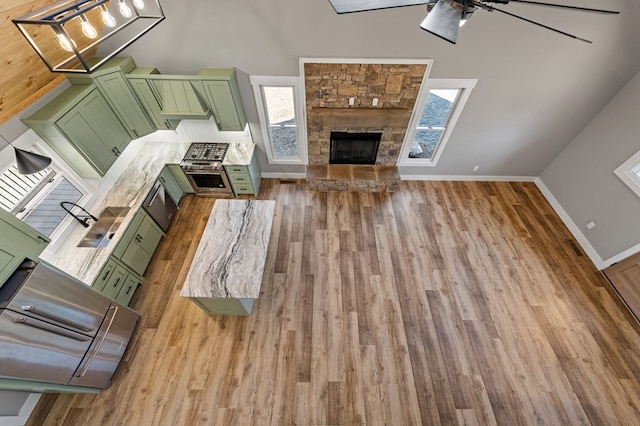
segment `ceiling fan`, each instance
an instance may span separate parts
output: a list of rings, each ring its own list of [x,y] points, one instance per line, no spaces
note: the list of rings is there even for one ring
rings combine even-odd
[[[591,43],[591,41],[585,39],[546,25],[495,7],[488,3],[507,4],[512,2],[574,10],[578,11],[605,14],[619,14],[615,11],[540,2],[527,0],[399,0],[329,0],[338,14],[426,4],[428,13],[420,25],[421,28],[453,44],[457,43],[459,29],[471,16],[479,8],[490,12],[496,11],[567,36],[584,42]]]

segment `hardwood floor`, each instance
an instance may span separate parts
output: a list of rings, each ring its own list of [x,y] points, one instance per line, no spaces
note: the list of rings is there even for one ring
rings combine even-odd
[[[382,425],[499,424],[503,425],[640,424],[640,328],[532,183],[442,182],[401,182],[398,193],[307,192],[301,181],[263,180],[259,198],[277,201],[262,291],[250,318],[209,317],[179,293],[214,200],[189,196],[183,200],[177,219],[151,263],[146,284],[137,291],[133,304],[143,318],[111,386],[99,395],[45,395],[30,418],[30,425]]]

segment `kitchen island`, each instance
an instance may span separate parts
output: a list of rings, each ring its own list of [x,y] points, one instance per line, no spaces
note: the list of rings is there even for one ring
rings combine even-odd
[[[197,249],[180,295],[189,298],[209,315],[225,315],[246,316],[250,315],[254,299],[259,297],[275,206],[275,201],[217,199],[215,203]]]

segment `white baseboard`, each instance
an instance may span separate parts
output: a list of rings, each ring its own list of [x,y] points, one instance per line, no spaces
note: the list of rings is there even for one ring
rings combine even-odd
[[[494,181],[517,182],[533,182],[538,178],[533,176],[490,176],[468,175],[405,175],[401,174],[400,176],[401,180],[430,181]]]
[[[605,267],[610,266],[622,260],[627,258],[640,252],[640,243],[639,243],[616,255],[604,260]]]
[[[574,237],[585,251],[598,270],[601,270],[611,265],[613,262],[604,261],[599,255],[579,228],[573,221],[551,192],[540,178],[536,178],[534,182],[539,189]]]

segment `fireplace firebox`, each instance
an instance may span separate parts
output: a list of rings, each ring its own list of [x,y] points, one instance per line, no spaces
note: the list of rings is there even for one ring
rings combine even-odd
[[[379,145],[381,139],[382,133],[366,133],[344,132],[331,132],[330,137],[330,155],[329,164],[375,164]]]

